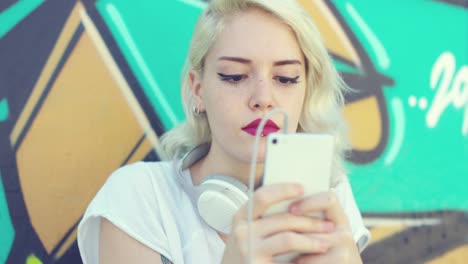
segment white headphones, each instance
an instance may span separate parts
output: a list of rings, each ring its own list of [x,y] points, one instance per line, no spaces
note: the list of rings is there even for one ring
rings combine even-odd
[[[184,190],[189,196],[193,204],[198,210],[200,216],[205,222],[216,230],[225,234],[230,234],[233,217],[238,210],[248,199],[248,187],[233,177],[217,174],[206,176],[199,186],[190,186],[187,181],[183,176],[182,170],[188,169],[193,164],[205,156],[209,149],[209,144],[202,144],[189,151],[180,161],[178,168],[179,181]]]

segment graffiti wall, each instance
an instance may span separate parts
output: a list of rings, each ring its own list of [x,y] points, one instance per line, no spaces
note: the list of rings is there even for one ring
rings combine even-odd
[[[195,20],[207,3],[197,0],[128,1],[120,0],[18,0],[3,0],[0,4],[0,263],[81,263],[76,242],[76,227],[87,205],[111,172],[120,166],[140,160],[158,160],[158,137],[184,119],[179,94],[180,74]],[[358,92],[346,95],[345,115],[350,125],[350,135],[353,149],[348,158],[349,177],[359,206],[373,235],[372,243],[363,255],[365,263],[466,263],[468,255],[468,3],[462,0],[430,1],[299,0],[305,9],[311,14],[319,28],[337,68],[347,83]]]

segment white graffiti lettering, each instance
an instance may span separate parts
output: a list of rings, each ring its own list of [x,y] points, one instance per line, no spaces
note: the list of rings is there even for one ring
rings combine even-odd
[[[426,123],[428,127],[433,128],[438,124],[440,117],[450,104],[456,109],[460,109],[464,108],[462,131],[461,129],[462,135],[468,135],[468,65],[463,65],[456,73],[456,63],[454,55],[450,52],[443,52],[438,58],[433,66],[430,78],[430,86],[433,91],[437,88],[434,98],[426,116]],[[440,83],[438,87],[437,86],[440,80]]]

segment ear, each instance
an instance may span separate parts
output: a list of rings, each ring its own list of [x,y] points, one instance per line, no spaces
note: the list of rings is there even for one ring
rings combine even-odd
[[[200,74],[194,70],[190,70],[189,73],[190,86],[193,99],[194,99],[194,105],[201,111],[199,112],[204,112],[205,110],[202,97],[202,80]]]

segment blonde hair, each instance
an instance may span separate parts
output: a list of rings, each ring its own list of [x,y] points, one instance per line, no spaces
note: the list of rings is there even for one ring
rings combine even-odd
[[[274,16],[290,27],[295,34],[306,61],[306,67],[307,85],[304,103],[299,122],[298,132],[321,133],[326,133],[334,135],[336,140],[331,182],[334,187],[341,179],[345,172],[343,164],[343,156],[348,146],[346,132],[346,124],[343,117],[342,111],[344,104],[343,92],[348,89],[336,70],[317,29],[309,15],[293,1],[285,0],[212,0],[200,17],[195,27],[186,63],[184,67],[181,89],[186,121],[164,134],[161,140],[163,159],[176,158],[185,153],[190,149],[200,144],[211,142],[211,132],[206,116],[194,114],[194,100],[191,93],[188,71],[192,69],[202,76],[205,57],[215,42],[218,34],[222,31],[228,17],[251,8],[258,8]]]

